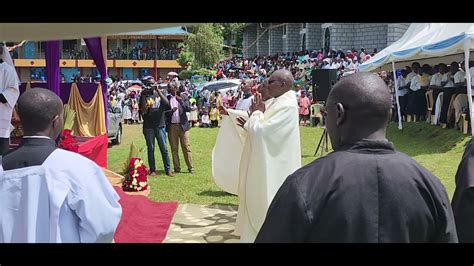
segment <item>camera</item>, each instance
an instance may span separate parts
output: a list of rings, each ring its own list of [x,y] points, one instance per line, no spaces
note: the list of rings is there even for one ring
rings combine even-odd
[[[148,97],[153,95],[154,94],[154,90],[158,88],[157,87],[156,85],[148,84],[143,84],[142,87],[142,92],[144,96]]]

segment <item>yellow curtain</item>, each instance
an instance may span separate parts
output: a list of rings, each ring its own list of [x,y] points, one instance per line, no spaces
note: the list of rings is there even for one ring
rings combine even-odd
[[[72,110],[76,111],[75,122],[73,128],[73,134],[79,136],[91,137],[96,136],[102,135],[106,133],[105,118],[105,113],[104,102],[101,85],[99,84],[97,88],[96,92],[93,98],[89,103],[85,103],[82,98],[80,94],[76,83],[73,83],[71,87],[71,91],[69,99],[68,104]]]

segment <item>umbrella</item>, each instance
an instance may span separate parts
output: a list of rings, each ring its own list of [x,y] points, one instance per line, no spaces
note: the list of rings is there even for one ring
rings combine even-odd
[[[127,93],[131,93],[132,91],[138,93],[136,92],[140,92],[142,91],[142,87],[138,85],[133,85],[128,88],[127,89]]]
[[[171,76],[177,76],[179,75],[175,72],[170,72],[166,75]]]

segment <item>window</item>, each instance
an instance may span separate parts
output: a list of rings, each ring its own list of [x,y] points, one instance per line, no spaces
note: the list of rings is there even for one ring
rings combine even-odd
[[[77,48],[77,40],[64,40],[62,44],[63,44],[63,50],[76,50]]]
[[[131,40],[122,40],[122,48],[124,48],[130,46],[131,46]]]
[[[34,81],[45,81],[45,68],[41,67],[39,68],[31,68],[31,80]]]
[[[38,44],[38,50],[40,53],[44,53],[45,51],[45,46],[46,42],[43,41],[41,42],[36,43]]]
[[[284,24],[283,29],[283,35],[286,35],[287,33],[287,24]]]
[[[307,23],[302,23],[302,29],[306,29],[307,27]]]

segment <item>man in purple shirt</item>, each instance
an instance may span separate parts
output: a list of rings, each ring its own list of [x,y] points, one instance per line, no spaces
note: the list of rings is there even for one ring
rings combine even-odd
[[[168,137],[170,143],[173,160],[173,164],[175,172],[178,173],[181,171],[178,150],[178,146],[180,142],[185,161],[187,165],[189,173],[194,174],[194,170],[192,162],[192,156],[189,139],[189,131],[190,127],[186,112],[191,112],[191,109],[188,98],[186,95],[177,94],[178,86],[177,82],[173,81],[169,84],[169,89],[170,95],[167,97],[170,103],[171,111],[167,112],[166,120]]]

